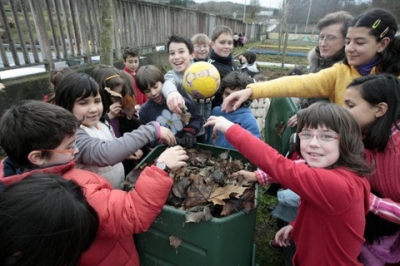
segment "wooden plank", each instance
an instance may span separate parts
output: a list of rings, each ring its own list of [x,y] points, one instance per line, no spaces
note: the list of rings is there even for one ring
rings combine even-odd
[[[51,30],[53,43],[55,50],[56,58],[59,59],[61,58],[60,53],[59,46],[58,44],[56,30],[54,26],[53,15],[52,16],[53,11],[51,7],[51,0],[45,0],[46,2],[46,6],[48,14],[48,23],[50,24],[50,28]]]
[[[8,21],[6,13],[3,5],[0,5],[0,12],[6,36],[9,42],[10,48],[15,65],[21,66],[17,53],[17,51],[16,49],[14,40],[12,36]]]
[[[21,29],[21,27],[19,21],[18,13],[16,7],[17,2],[20,2],[18,1],[19,0],[9,1],[15,25],[19,39],[20,45],[24,60],[25,64],[31,64],[31,62],[25,43]]]
[[[36,45],[36,43],[34,39],[33,32],[34,32],[31,26],[31,24],[28,13],[27,6],[29,5],[22,4],[20,5],[24,16],[24,18],[26,25],[29,38],[30,39],[31,49],[34,59],[35,63],[39,63],[40,61],[37,48]]]

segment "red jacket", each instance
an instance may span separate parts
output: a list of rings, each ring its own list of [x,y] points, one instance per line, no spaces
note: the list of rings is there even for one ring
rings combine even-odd
[[[75,164],[74,162],[63,165],[34,170],[20,174],[4,177],[4,159],[0,164],[0,181],[6,186],[21,180],[31,173],[36,172],[49,172],[62,175],[65,179],[73,180],[84,188],[84,193],[90,205],[97,211],[99,218],[99,228],[98,235],[90,249],[83,254],[80,265],[101,266],[119,265],[117,266],[140,265],[137,251],[134,244],[133,235],[146,231],[160,212],[166,200],[173,183],[172,179],[163,171],[154,166],[148,167],[144,169],[137,182],[134,190],[127,192],[121,190],[113,189],[109,183],[105,179],[94,173],[79,169],[74,168]]]
[[[276,150],[255,137],[238,125],[234,125],[226,133],[228,141],[234,145],[237,150],[262,170],[286,187],[291,189],[301,197],[301,201],[297,218],[293,223],[292,237],[296,245],[297,250],[293,259],[293,265],[319,266],[356,265],[362,265],[357,259],[364,241],[363,235],[365,226],[365,216],[369,208],[369,195],[370,187],[367,180],[342,167],[334,169],[312,168],[303,163],[297,163],[280,155]]]
[[[147,97],[138,89],[135,78],[137,70],[136,72],[133,72],[129,70],[129,69],[125,67],[124,69],[124,73],[125,72],[132,76],[133,80],[133,86],[135,91],[135,95],[137,104],[141,105],[145,103],[147,101]]]

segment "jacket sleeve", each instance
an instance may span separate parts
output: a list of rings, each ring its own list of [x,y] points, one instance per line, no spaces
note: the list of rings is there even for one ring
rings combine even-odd
[[[371,193],[370,194],[370,211],[374,213],[376,215],[380,217],[395,223],[400,224],[400,203],[395,202],[387,198],[380,198],[375,195]]]
[[[135,185],[135,189],[128,192],[116,189],[112,189],[108,186],[102,188],[96,187],[96,189],[87,189],[85,194],[89,202],[95,209],[98,214],[100,222],[100,228],[99,233],[101,237],[115,238],[119,238],[128,236],[146,231],[160,212],[166,201],[168,195],[173,184],[173,180],[169,177],[167,173],[154,166],[146,167],[140,175]]]
[[[283,77],[269,81],[249,84],[247,88],[251,88],[253,92],[252,99],[264,98],[273,97],[271,98],[282,97],[288,97],[311,98],[319,97],[330,98],[332,99],[335,91],[336,81],[338,74],[337,66],[333,66],[333,67],[325,69],[319,72],[296,76],[289,76]]]
[[[354,197],[359,190],[359,186],[355,184],[355,180],[354,173],[344,169],[333,169],[311,168],[303,163],[297,163],[280,155],[277,151],[242,128],[238,125],[233,125],[226,133],[227,139],[239,152],[267,174],[267,175],[280,183],[285,187],[291,189],[303,199],[308,201],[325,212],[332,214],[340,212],[348,208]],[[368,183],[360,178],[359,182],[363,182],[364,186],[369,189]],[[242,139],[246,139],[245,143]]]
[[[137,129],[131,132],[126,133],[122,136],[109,141],[102,140],[97,138],[91,137],[84,129],[78,128],[77,133],[76,142],[79,152],[76,159],[78,163],[97,166],[100,167],[111,165],[121,162],[129,156],[148,143],[158,138],[158,130],[159,126],[157,122],[151,122],[146,125],[142,125]]]

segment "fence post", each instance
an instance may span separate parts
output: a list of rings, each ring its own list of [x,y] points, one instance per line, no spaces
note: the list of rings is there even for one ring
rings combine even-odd
[[[100,41],[100,63],[108,65],[113,65],[113,39],[114,21],[113,17],[115,13],[114,9],[113,0],[101,0],[101,13],[100,26],[101,30]]]
[[[30,0],[29,3],[30,3],[30,7],[32,12],[35,25],[38,35],[38,39],[41,51],[44,61],[44,63],[46,71],[50,70],[55,69],[54,60],[53,62],[51,51],[49,40],[49,39],[45,26],[44,17],[40,3],[39,5],[37,0]]]

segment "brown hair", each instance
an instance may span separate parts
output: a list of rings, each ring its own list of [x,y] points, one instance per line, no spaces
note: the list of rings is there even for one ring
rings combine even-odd
[[[349,111],[335,104],[327,102],[317,102],[302,110],[298,114],[298,120],[297,133],[300,133],[306,127],[315,129],[319,126],[324,126],[338,134],[340,138],[339,141],[339,148],[340,156],[336,162],[327,168],[336,168],[342,166],[360,175],[364,176],[370,174],[372,169],[367,164],[363,157],[364,151],[364,147],[361,135],[361,130],[357,122]],[[301,155],[300,146],[300,140],[297,134],[296,141],[296,151]]]
[[[337,11],[339,12],[330,13],[326,15],[321,19],[318,21],[317,25],[316,25],[319,31],[320,31],[324,28],[334,24],[343,24],[343,26],[341,32],[343,36],[344,37],[345,37],[350,24],[353,19],[352,15],[346,11]]]
[[[156,66],[152,65],[147,65],[139,68],[138,72],[136,76],[136,82],[137,86],[142,93],[145,93],[150,88],[148,87],[152,87],[158,82],[164,83],[164,76],[162,72]]]
[[[232,36],[233,38],[233,33],[232,29],[226,26],[222,25],[217,25],[213,30],[211,35],[211,39],[214,43],[218,37],[222,34],[227,34]]]

